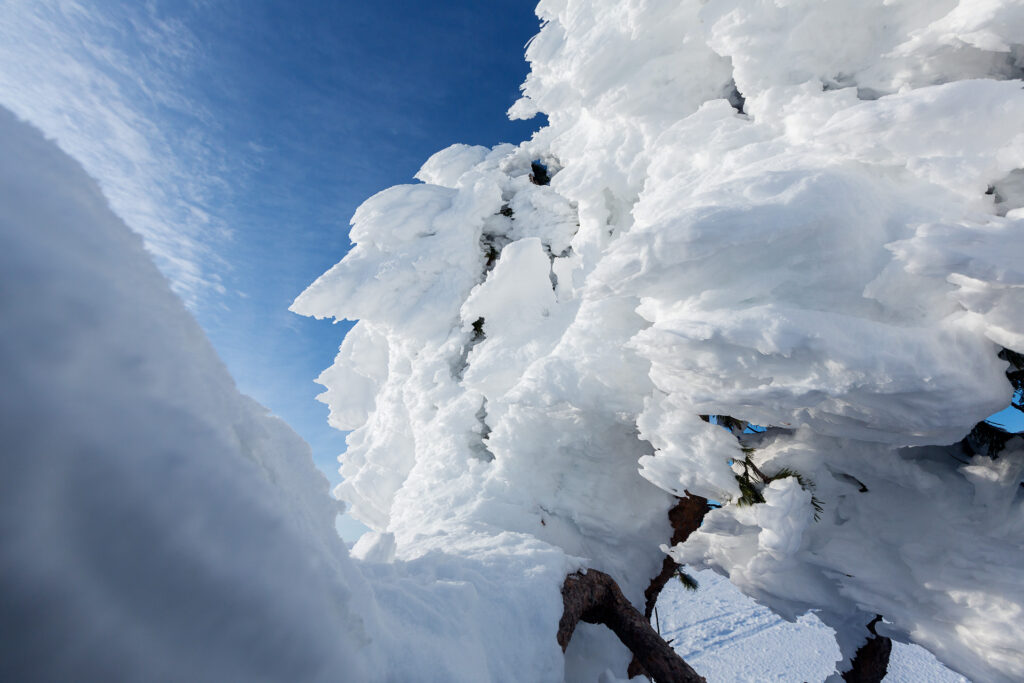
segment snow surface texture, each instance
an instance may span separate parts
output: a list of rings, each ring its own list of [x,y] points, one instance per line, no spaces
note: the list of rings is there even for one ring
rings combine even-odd
[[[457,558],[435,553],[411,563],[373,564],[391,559],[385,541],[363,546],[368,561],[353,561],[333,527],[338,508],[302,439],[238,390],[196,323],[144,252],[141,239],[112,214],[94,182],[70,159],[33,129],[0,108],[0,427],[4,442],[0,499],[0,680],[365,681],[561,681],[564,660],[553,634],[562,609],[558,586],[574,566],[538,541],[512,534],[476,539],[474,551]]]
[[[536,11],[546,23],[526,51],[532,68],[511,116],[547,114],[550,124],[518,147],[450,147],[426,161],[415,184],[391,188],[369,199],[353,216],[353,250],[297,299],[292,310],[309,315],[360,320],[321,379],[336,427],[351,430],[338,493],[399,559],[443,549],[458,554],[484,537],[531,536],[613,576],[636,604],[660,560],[654,550],[671,536],[665,514],[674,496],[687,491],[725,502],[673,556],[727,575],[742,591],[791,621],[811,610],[836,631],[841,660],[848,660],[867,636],[866,623],[882,614],[881,633],[925,646],[947,665],[979,681],[1024,680],[1024,509],[1021,497],[1024,445],[1014,440],[997,457],[967,456],[954,443],[1010,399],[1000,347],[1024,352],[1024,194],[1024,8],[1015,0],[543,0]],[[568,677],[591,681],[607,667],[619,676],[627,654],[598,629],[585,629],[569,648]],[[738,505],[745,459],[769,479],[789,470],[801,474],[751,483],[765,503]],[[772,428],[740,440],[700,415],[724,415]],[[550,186],[530,182],[533,161],[547,165]]]
[[[660,597],[657,624],[663,637],[669,640],[678,653],[709,681],[734,682],[782,683],[821,681],[831,672],[832,662],[839,654],[833,632],[812,615],[803,615],[795,623],[787,622],[742,594],[727,580],[710,570],[692,573],[701,586],[697,592],[688,591],[677,581],[670,581]],[[886,683],[966,683],[967,679],[951,672],[926,651],[918,646],[894,643]]]

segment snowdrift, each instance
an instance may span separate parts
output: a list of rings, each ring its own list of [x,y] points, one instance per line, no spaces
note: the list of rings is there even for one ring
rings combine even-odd
[[[564,553],[568,563],[607,571],[637,605],[671,536],[665,512],[686,491],[723,503],[685,543],[665,550],[686,564],[717,570],[748,594],[791,621],[811,610],[836,631],[844,669],[878,614],[881,634],[926,646],[947,665],[981,682],[1024,678],[1024,510],[1021,497],[1024,445],[1018,438],[988,451],[963,440],[980,420],[1006,406],[1012,394],[1002,349],[1024,353],[1024,170],[1024,11],[1011,0],[654,1],[544,0],[537,10],[545,25],[526,51],[532,67],[512,117],[546,114],[550,123],[521,146],[449,147],[426,161],[415,184],[391,188],[369,199],[352,218],[352,250],[295,301],[293,311],[308,315],[360,320],[321,379],[334,426],[351,431],[337,494],[377,533],[362,544],[406,561],[443,551],[470,557],[483,538],[530,539]],[[598,629],[573,640],[567,665],[570,680],[592,680],[607,666],[620,675],[628,654]]]
[[[141,242],[110,210],[96,185],[76,163],[31,127],[0,108],[0,408],[4,471],[0,484],[0,624],[0,680],[401,681],[562,680],[564,658],[553,636],[562,607],[558,589],[570,566],[561,552],[514,533],[477,539],[473,552],[457,559],[437,552],[410,563],[354,562],[333,528],[338,509],[305,444],[292,430],[238,390],[197,324],[146,255]],[[376,545],[377,562],[389,559],[385,543]]]

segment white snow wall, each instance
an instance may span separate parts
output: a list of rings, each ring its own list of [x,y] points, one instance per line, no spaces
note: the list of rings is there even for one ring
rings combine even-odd
[[[0,392],[4,472],[0,480],[0,565],[3,631],[0,677],[6,680],[236,680],[329,679],[331,669],[360,670],[356,648],[367,635],[358,613],[365,587],[332,529],[337,506],[322,493],[327,483],[313,467],[308,446],[284,424],[239,392],[202,332],[144,252],[141,239],[112,214],[94,181],[37,131],[0,108]]]
[[[685,545],[670,550],[682,561],[726,573],[742,590],[790,619],[811,609],[836,630],[845,658],[854,653],[876,613],[885,617],[882,633],[924,645],[949,666],[982,682],[1024,678],[1024,514],[1020,486],[1024,455],[1018,440],[996,457],[966,456],[954,443],[1010,399],[1000,347],[1024,352],[1024,46],[1024,6],[1013,0],[544,0],[536,10],[545,24],[526,52],[532,68],[512,117],[547,113],[549,124],[520,146],[451,147],[433,156],[416,176],[423,184],[394,187],[369,199],[353,216],[352,251],[297,299],[292,310],[311,316],[359,319],[322,377],[333,425],[351,431],[338,493],[375,532],[361,549],[409,559],[440,549],[459,554],[503,533],[538,539],[614,576],[637,605],[670,534],[665,516],[673,495],[687,490],[725,503]],[[570,662],[569,676],[583,680],[626,657],[588,630],[575,646],[601,666]],[[768,477],[790,468],[801,474],[758,485],[766,503],[740,506],[736,476],[748,455]],[[775,428],[744,450],[730,433],[697,417],[720,414]],[[529,182],[532,160],[549,167],[550,187]],[[812,494],[824,508],[815,521]]]
[[[413,562],[382,565],[352,560],[333,526],[339,508],[312,462],[308,446],[286,425],[240,393],[195,321],[144,252],[141,241],[111,212],[99,190],[82,168],[34,129],[0,108],[0,435],[3,443],[0,494],[0,680],[361,681],[562,681],[564,660],[554,636],[561,610],[559,587],[570,566],[563,554],[528,538],[481,538],[471,558],[436,553]]]

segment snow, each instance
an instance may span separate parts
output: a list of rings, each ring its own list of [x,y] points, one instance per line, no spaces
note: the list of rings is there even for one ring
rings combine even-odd
[[[0,360],[4,382],[0,420],[5,443],[0,556],[5,632],[0,668],[4,679],[223,679],[327,678],[336,666],[359,675],[367,670],[357,647],[366,639],[365,584],[331,530],[338,507],[323,494],[324,480],[312,465],[308,447],[289,428],[239,392],[199,328],[151,262],[139,239],[116,218],[86,173],[39,133],[0,110],[0,241]]]
[[[450,147],[427,160],[415,184],[392,188],[370,199],[353,217],[354,250],[294,301],[299,314],[359,320],[332,368],[321,377],[332,413],[351,430],[337,493],[381,536],[365,552],[408,561],[439,550],[462,556],[480,539],[508,533],[545,544],[576,564],[608,571],[637,604],[670,535],[665,512],[686,491],[723,502],[685,544],[666,550],[683,562],[727,576],[743,592],[791,622],[810,612],[834,631],[839,651],[826,654],[842,671],[880,614],[886,636],[924,646],[948,666],[980,682],[1024,678],[1022,445],[1012,440],[996,457],[966,453],[958,443],[981,419],[1007,406],[1011,392],[1000,347],[1024,351],[1020,170],[1024,168],[1022,15],[1018,2],[936,0],[686,0],[543,0],[536,9],[544,24],[526,50],[532,68],[511,116],[546,114],[550,123],[520,146]],[[565,663],[568,681],[621,677],[625,654],[601,628],[580,629]],[[739,438],[700,416],[725,415],[770,429]],[[765,502],[741,506],[737,477],[746,473]],[[549,168],[550,186],[529,181],[534,161]]]
[[[833,632],[812,614],[803,615],[795,622],[788,622],[746,597],[727,580],[711,571],[707,570],[692,573],[699,584],[698,592],[687,591],[678,581],[669,581],[658,602],[660,632],[681,656],[710,681],[752,681],[788,683],[795,681],[820,681],[827,677],[838,654]],[[967,679],[949,671],[924,649],[913,645],[894,643],[888,671],[884,680],[888,683],[966,683]]]

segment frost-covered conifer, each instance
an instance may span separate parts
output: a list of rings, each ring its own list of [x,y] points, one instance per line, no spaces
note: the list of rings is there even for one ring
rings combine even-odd
[[[409,559],[437,551],[466,556],[517,551],[526,540],[563,552],[568,564],[607,571],[638,606],[672,535],[665,513],[685,492],[722,502],[686,542],[666,550],[682,563],[721,571],[749,595],[791,620],[811,609],[836,630],[846,668],[874,622],[880,635],[923,644],[947,664],[981,681],[1024,678],[1024,512],[1021,495],[1024,444],[1013,438],[990,452],[963,449],[960,441],[1011,397],[1005,352],[1024,353],[1024,197],[1018,181],[1024,167],[1024,14],[1013,0],[654,1],[545,0],[537,8],[545,25],[526,51],[532,67],[512,116],[548,115],[549,123],[521,146],[451,147],[431,157],[412,184],[370,198],[353,217],[354,250],[299,297],[292,308],[302,314],[360,320],[323,376],[333,425],[351,431],[338,493],[375,532],[356,551],[393,537],[395,557]],[[583,681],[629,657],[594,628],[569,649],[569,671]],[[768,428],[739,438],[700,416],[721,415]],[[530,182],[534,163],[546,166],[550,185]]]

